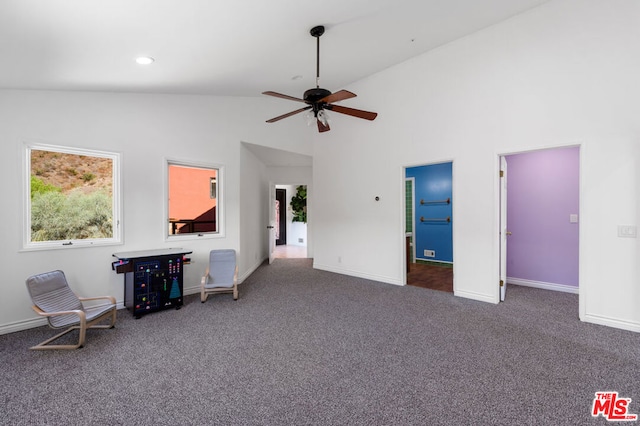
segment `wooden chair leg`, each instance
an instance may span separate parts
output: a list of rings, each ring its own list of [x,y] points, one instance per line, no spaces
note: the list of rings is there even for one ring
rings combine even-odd
[[[82,328],[79,326],[73,326],[62,332],[42,342],[37,345],[30,348],[32,350],[41,350],[58,349],[67,350],[76,349],[82,347],[84,343],[84,340],[82,336],[79,339],[78,343],[74,345],[49,345],[49,343],[54,341],[72,331],[78,329]]]
[[[115,307],[110,312],[92,320],[91,322],[87,323],[83,321],[78,325],[73,326],[35,346],[31,347],[32,350],[40,350],[59,349],[66,350],[77,349],[83,347],[86,341],[86,330],[90,328],[109,329],[114,328],[116,319],[116,310]],[[50,345],[50,343],[74,330],[79,330],[78,343],[74,345],[73,344],[65,345]],[[108,315],[110,323],[102,325],[94,325],[94,324],[104,320]]]
[[[87,329],[86,324],[81,324],[80,328],[79,335],[78,347],[83,347],[86,339],[86,331]]]

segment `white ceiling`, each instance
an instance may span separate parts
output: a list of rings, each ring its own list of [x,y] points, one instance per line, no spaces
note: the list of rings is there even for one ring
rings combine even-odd
[[[267,166],[276,167],[305,167],[312,166],[312,157],[310,156],[272,148],[260,145],[242,142],[243,146],[244,146],[257,157]]]
[[[0,88],[104,91],[125,92],[203,94],[238,96],[258,96],[267,89],[299,97],[307,89],[315,86],[315,40],[308,32],[314,25],[324,25],[327,31],[321,38],[321,86],[335,92],[356,81],[417,55],[542,4],[549,0],[219,0],[1,0],[0,5]],[[138,54],[155,57],[155,62],[148,66],[139,66],[133,61]]]

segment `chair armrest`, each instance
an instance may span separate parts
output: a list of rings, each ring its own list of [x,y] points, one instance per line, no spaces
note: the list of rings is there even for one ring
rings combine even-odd
[[[201,287],[204,288],[204,287],[207,283],[209,275],[210,270],[209,267],[207,267],[204,274],[201,279]]]
[[[46,317],[74,314],[79,316],[81,321],[83,321],[86,319],[86,315],[84,311],[80,310],[61,311],[55,312],[47,312],[43,311],[38,307],[34,305],[33,304],[32,308],[38,315]]]
[[[109,300],[111,304],[116,304],[116,300],[115,297],[111,296],[99,296],[95,297],[92,297],[88,298],[78,297],[78,299],[82,302],[86,301],[101,300]]]

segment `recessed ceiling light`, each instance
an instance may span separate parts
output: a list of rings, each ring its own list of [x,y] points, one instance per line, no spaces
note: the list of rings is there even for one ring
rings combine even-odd
[[[136,62],[141,65],[148,65],[154,62],[154,59],[151,57],[141,56],[136,58]]]

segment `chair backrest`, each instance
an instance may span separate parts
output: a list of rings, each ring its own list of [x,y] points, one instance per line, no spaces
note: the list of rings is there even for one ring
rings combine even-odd
[[[213,250],[210,252],[209,265],[209,276],[211,277],[214,284],[225,285],[232,285],[234,282],[234,278],[236,266],[236,253],[234,249],[222,249],[218,250]]]
[[[83,310],[83,306],[78,298],[69,287],[64,273],[59,270],[39,274],[29,277],[26,281],[27,288],[31,297],[33,304],[43,311],[48,313],[72,310]],[[70,319],[65,315],[60,316],[48,317],[49,322],[53,327],[67,325]]]

